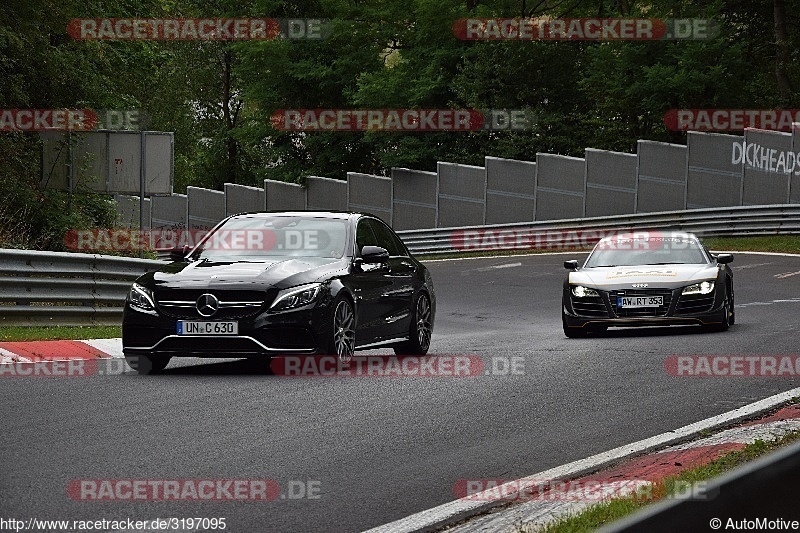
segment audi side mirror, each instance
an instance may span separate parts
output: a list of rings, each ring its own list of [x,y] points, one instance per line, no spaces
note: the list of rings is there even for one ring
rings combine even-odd
[[[734,260],[734,256],[731,254],[719,254],[716,258],[717,263],[722,264],[726,264],[730,263]]]
[[[578,267],[578,261],[576,260],[566,260],[568,261],[564,261],[564,268],[570,270],[576,270]]]

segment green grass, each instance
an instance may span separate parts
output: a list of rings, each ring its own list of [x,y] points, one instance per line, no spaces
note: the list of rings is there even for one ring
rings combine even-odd
[[[800,235],[771,235],[767,236],[735,237],[702,238],[703,243],[711,250],[740,251],[752,251],[786,253],[800,253]],[[425,261],[440,259],[490,257],[499,257],[513,255],[532,255],[551,252],[574,252],[576,257],[588,252],[592,248],[573,248],[496,250],[465,252],[458,252],[442,254],[419,254],[418,259]]]
[[[800,253],[800,235],[775,235],[771,236],[734,237],[718,238],[711,238],[703,239],[703,241],[709,249],[714,250],[753,251],[787,253]]]
[[[800,431],[788,433],[782,438],[771,441],[757,441],[738,451],[731,452],[705,465],[689,469],[676,476],[669,477],[654,485],[646,498],[631,497],[615,499],[592,506],[580,513],[563,518],[537,530],[542,533],[569,533],[588,532],[631,514],[655,501],[662,499],[667,495],[674,493],[675,486],[685,487],[687,483],[697,483],[707,481],[744,464],[800,439]],[[531,531],[522,526],[519,531]]]
[[[121,337],[121,326],[10,326],[8,327],[0,327],[0,341],[23,341],[46,340],[114,338]]]

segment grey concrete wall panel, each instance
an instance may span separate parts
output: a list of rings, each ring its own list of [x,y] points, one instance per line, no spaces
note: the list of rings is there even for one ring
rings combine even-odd
[[[109,134],[108,143],[109,173],[109,181],[113,183],[111,190],[122,192],[133,193],[140,190],[140,174],[141,162],[140,145],[141,135],[135,134],[114,133],[116,134]]]
[[[218,191],[195,187],[187,187],[188,215],[188,229],[209,229],[213,227],[225,217],[225,195],[222,191]]]
[[[328,178],[311,176],[307,178],[307,210],[318,210],[347,211],[347,182],[340,180]]]
[[[187,195],[177,194],[173,194],[168,196],[153,196],[151,199],[151,227],[154,229],[185,229],[187,225],[188,199]]]
[[[392,225],[392,182],[391,178],[358,173],[347,173],[347,184],[348,188],[347,201],[347,211],[366,212],[379,217],[388,224]]]
[[[486,172],[484,167],[441,162],[437,162],[437,169],[439,184],[438,202],[439,206],[438,212],[437,227],[454,227],[480,225],[485,224],[486,194]]]
[[[586,217],[625,214],[631,214],[635,211],[636,195],[637,155],[631,154],[594,149],[588,148],[585,152],[587,185],[586,186]]]
[[[585,159],[552,154],[537,153],[536,184],[536,203],[535,220],[555,220],[567,218],[579,218],[584,216],[584,209],[586,186]]]
[[[536,163],[491,157],[485,157],[486,186],[486,224],[501,224],[519,222],[529,222],[534,220],[536,181]]]
[[[114,132],[101,130],[71,134],[74,172],[74,185],[101,192],[135,195],[140,192],[140,172],[142,160],[141,148],[142,134],[138,132]],[[144,135],[145,155],[145,195],[170,194],[172,190],[174,168],[173,133],[148,132]],[[63,133],[43,132],[41,138],[43,142],[42,163],[42,186],[66,190],[69,184],[67,168],[68,154],[67,136]]]
[[[790,189],[790,203],[800,203],[800,175],[798,175],[793,172],[791,176]],[[793,123],[792,128],[792,137],[793,151],[795,154],[796,159],[800,153],[800,123]],[[800,168],[800,165],[795,169]]]
[[[306,209],[307,205],[307,192],[304,187],[298,184],[274,180],[264,180],[264,188],[266,196],[266,209],[269,211],[301,211]]]
[[[174,145],[172,133],[154,132],[145,132],[145,165],[146,195],[169,194],[173,193],[174,171]],[[113,191],[113,180],[110,186]],[[137,185],[136,191],[140,190]]]
[[[741,143],[743,138],[739,136],[715,133],[695,132],[689,131],[687,135],[688,161],[687,208],[721,207],[742,205],[743,166],[741,162],[732,162],[731,155],[733,142]]]
[[[435,228],[438,216],[438,188],[439,182],[438,173],[399,168],[393,168],[391,172],[393,192],[393,229],[398,230],[423,229]]]
[[[639,139],[637,149],[637,194],[636,213],[682,210],[686,208],[686,191],[688,175],[688,151],[686,146]]]
[[[95,132],[73,133],[70,137],[72,146],[73,168],[73,187],[102,192],[109,190],[113,192],[128,192],[123,190],[115,191],[107,188],[107,171],[108,157],[107,134]],[[48,188],[68,190],[69,186],[68,168],[69,156],[68,136],[62,132],[43,132],[39,134],[43,142],[42,151],[42,176],[41,185]]]
[[[265,190],[260,188],[228,183],[227,182],[224,186],[226,216],[248,212],[262,212],[266,210]]]
[[[793,170],[800,169],[793,148],[792,133],[761,130],[746,128],[744,134],[744,152],[741,143],[736,147],[732,147],[731,159],[743,157],[744,181],[742,189],[742,205],[765,205],[790,203],[790,187]]]
[[[66,167],[68,159],[68,152],[66,136],[58,132],[48,131],[38,133],[42,144],[41,165],[42,163],[40,187],[64,190],[68,189],[68,180]]]
[[[140,228],[140,212],[139,208],[140,200],[139,196],[121,195],[114,195],[114,199],[117,204],[117,218],[116,223],[117,227],[136,228]],[[149,229],[151,222],[151,207],[152,203],[150,198],[144,198],[144,208],[142,220],[142,229]]]

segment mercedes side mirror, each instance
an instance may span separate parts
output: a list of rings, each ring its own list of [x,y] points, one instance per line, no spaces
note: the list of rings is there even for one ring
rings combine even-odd
[[[171,261],[184,261],[188,252],[189,252],[190,248],[188,245],[185,244],[181,246],[176,246],[170,249],[169,253],[169,257]]]
[[[375,263],[384,263],[389,261],[389,252],[384,248],[376,246],[368,246],[363,247],[361,251],[361,262],[366,264]]]

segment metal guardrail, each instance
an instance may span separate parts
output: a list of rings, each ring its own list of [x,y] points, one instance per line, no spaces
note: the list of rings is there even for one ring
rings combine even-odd
[[[17,325],[77,325],[120,324],[124,300],[133,280],[145,272],[164,266],[162,261],[137,259],[93,254],[0,249],[0,326]]]
[[[0,249],[0,325],[65,325],[120,324],[123,302],[133,280],[144,272],[159,268],[164,261],[137,259],[92,254]],[[592,230],[617,231],[632,229],[667,229],[693,232],[701,236],[734,236],[780,234],[800,234],[800,205],[771,205],[706,209],[499,225],[398,231],[412,253],[430,255],[459,252],[459,236],[469,232],[486,237],[490,232],[495,246],[476,248],[482,250],[546,248],[563,248],[567,233],[584,231],[584,236]],[[514,236],[513,242],[508,247],[503,244],[506,236]],[[520,235],[531,240],[518,244],[516,238]]]
[[[420,255],[431,255],[462,252],[466,249],[476,251],[541,249],[562,248],[569,239],[568,232],[579,232],[578,238],[585,238],[585,233],[593,230],[620,231],[638,229],[681,231],[694,233],[701,237],[742,236],[788,234],[800,234],[800,204],[714,208],[600,217],[495,225],[397,231],[411,252]],[[474,246],[470,246],[469,238],[473,239]]]

